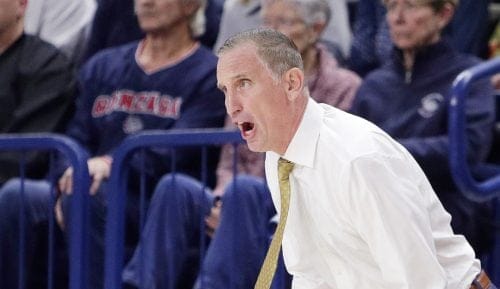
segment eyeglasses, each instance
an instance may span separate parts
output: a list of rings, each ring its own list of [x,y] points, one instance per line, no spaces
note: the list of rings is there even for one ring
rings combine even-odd
[[[264,26],[273,28],[282,27],[288,28],[300,23],[304,23],[304,21],[299,18],[291,18],[277,17],[275,18],[263,17],[262,22]]]

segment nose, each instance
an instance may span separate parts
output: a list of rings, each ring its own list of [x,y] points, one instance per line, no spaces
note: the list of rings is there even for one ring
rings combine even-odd
[[[404,12],[403,8],[399,7],[391,11],[386,14],[386,19],[389,26],[396,24],[400,24],[404,22]]]
[[[238,96],[233,93],[227,92],[225,96],[225,107],[226,105],[227,114],[232,118],[236,117],[238,113],[242,111],[242,106],[240,101],[239,100]]]

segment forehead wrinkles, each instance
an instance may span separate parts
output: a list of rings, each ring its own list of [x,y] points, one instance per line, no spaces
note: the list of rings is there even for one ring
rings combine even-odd
[[[249,76],[259,76],[264,70],[275,82],[279,81],[279,77],[274,73],[269,65],[259,54],[257,47],[250,40],[249,42],[243,43],[223,53],[220,57],[220,64],[222,63],[225,70],[233,74],[230,78],[237,78],[242,75]]]

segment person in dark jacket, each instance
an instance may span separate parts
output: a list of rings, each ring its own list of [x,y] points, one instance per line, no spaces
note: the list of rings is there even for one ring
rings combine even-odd
[[[479,255],[485,252],[490,244],[486,225],[483,221],[488,219],[487,205],[476,204],[466,199],[458,190],[453,182],[448,164],[449,148],[447,133],[448,112],[447,107],[453,81],[460,72],[480,62],[476,57],[459,53],[445,38],[441,37],[441,32],[451,19],[458,1],[454,0],[439,0],[428,2],[409,0],[386,0],[385,4],[387,9],[387,19],[394,48],[390,60],[387,64],[367,75],[356,96],[352,112],[375,123],[404,145],[417,161],[426,174],[444,206],[452,216],[452,226],[457,233],[464,234]],[[486,80],[475,83],[470,91],[466,109],[468,160],[473,164],[484,160],[490,148],[494,116],[493,89]]]
[[[76,76],[71,62],[61,51],[36,36],[24,34],[24,17],[27,4],[27,0],[0,0],[0,133],[21,133],[60,132],[64,131],[66,124],[74,109],[74,96],[76,88]],[[2,189],[0,193],[0,288],[19,288],[19,251],[21,247],[19,240],[19,219],[9,219],[9,215],[19,215],[19,193],[13,198]],[[23,282],[27,288],[41,288],[47,284],[45,278],[35,272],[46,272],[46,267],[42,260],[46,260],[46,250],[38,250],[34,247],[24,245],[25,258],[24,263],[33,265],[25,268]],[[25,176],[32,178],[42,178],[48,172],[48,158],[46,153],[29,153],[24,156]],[[22,155],[12,152],[0,152],[0,185],[20,174],[19,164]],[[42,229],[47,223],[39,219],[36,208],[25,217]],[[27,240],[35,237],[34,227],[28,226],[25,231]],[[32,201],[25,205],[38,208],[38,196],[33,196]]]
[[[357,12],[353,32],[353,37],[347,66],[363,77],[373,70],[382,66],[385,61],[389,59],[392,46],[387,22],[385,18],[386,12],[384,4],[379,0],[360,0],[357,6]],[[443,35],[449,37],[451,46],[463,53],[469,53],[479,56],[483,55],[487,44],[485,40],[488,22],[488,6],[490,1],[486,0],[461,0],[452,20],[443,31]]]
[[[0,65],[0,133],[59,132],[64,131],[64,126],[72,112],[75,89],[75,76],[71,62],[55,47],[35,36],[28,35],[23,32],[23,23],[24,11],[27,1],[4,0],[6,9],[0,11]],[[0,156],[0,184],[19,173],[18,166],[19,157],[15,154],[3,152]],[[46,171],[46,160],[38,154],[28,156],[27,175],[31,177],[42,177]],[[7,9],[7,5],[11,7],[16,6],[18,12],[13,13]]]

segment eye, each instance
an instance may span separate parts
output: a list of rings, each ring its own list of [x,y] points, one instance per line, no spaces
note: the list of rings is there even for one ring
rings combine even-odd
[[[251,82],[250,80],[246,79],[241,79],[238,84],[238,87],[241,88],[246,88],[250,86]]]

